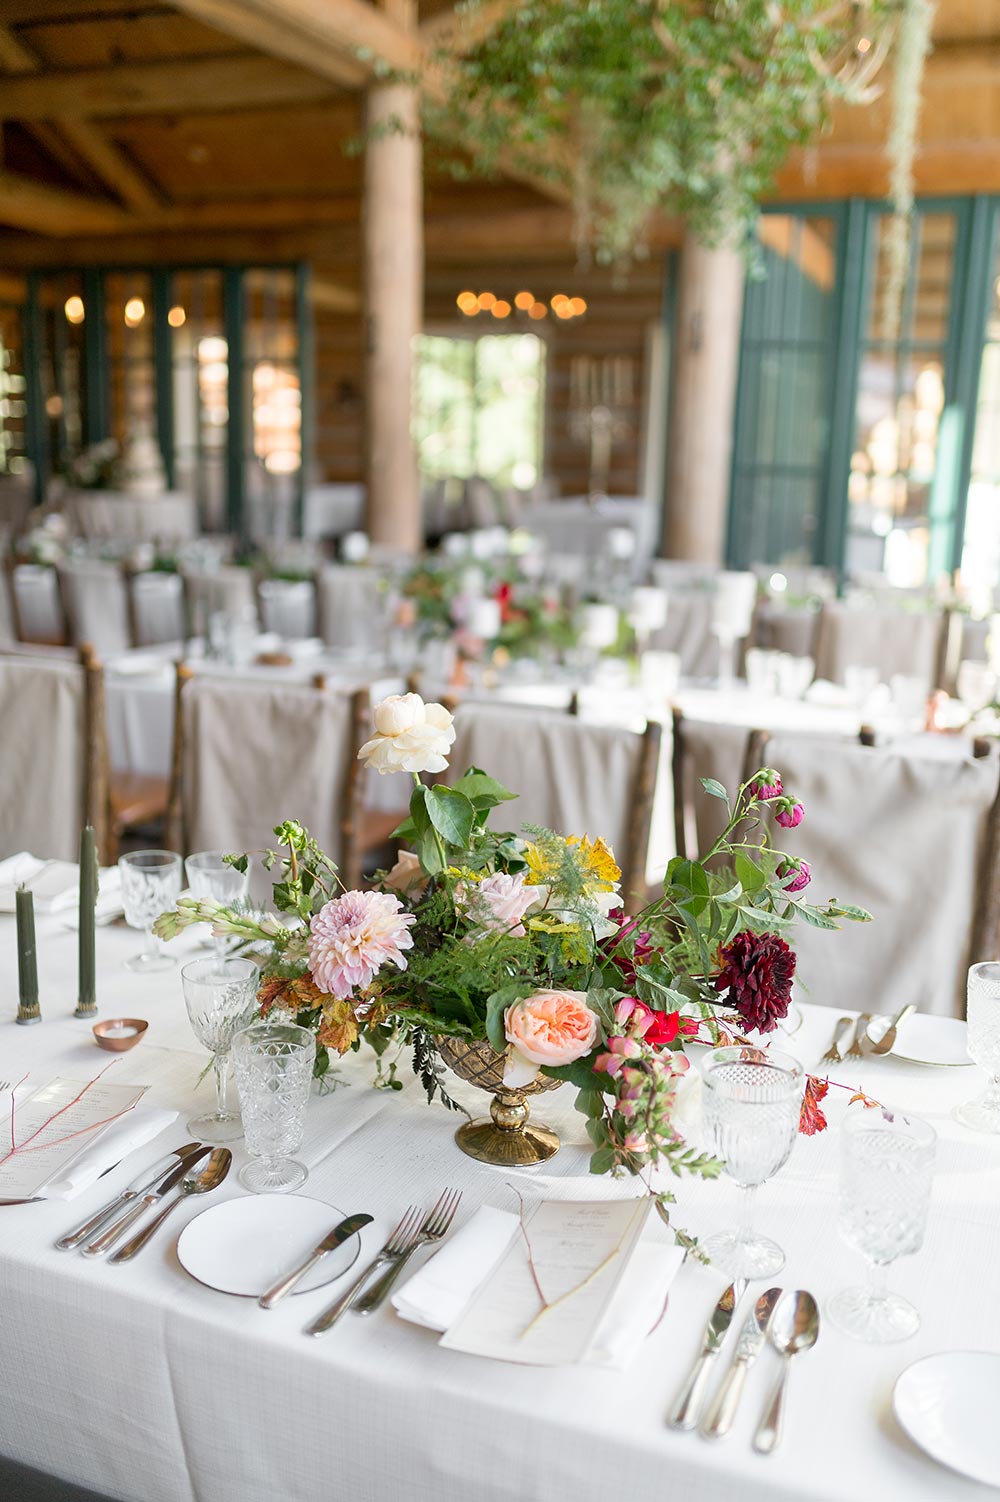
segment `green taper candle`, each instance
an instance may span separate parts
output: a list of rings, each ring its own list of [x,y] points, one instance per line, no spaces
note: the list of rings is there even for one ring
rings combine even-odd
[[[38,995],[35,925],[32,893],[22,886],[16,891],[16,912],[19,994],[19,1004],[17,1018],[18,1024],[30,1024],[41,1020]]]
[[[96,1015],[95,911],[98,891],[98,867],[94,831],[88,824],[81,832],[79,863],[79,886],[78,1003],[73,1016],[84,1018]]]

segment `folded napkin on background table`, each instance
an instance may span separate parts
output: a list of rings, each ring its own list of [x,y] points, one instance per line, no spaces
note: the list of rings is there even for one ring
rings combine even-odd
[[[443,1332],[454,1323],[478,1288],[487,1281],[518,1229],[518,1215],[483,1205],[392,1298],[392,1304],[403,1319]],[[667,1242],[653,1239],[647,1234],[637,1248],[629,1266],[603,1317],[585,1363],[624,1370],[660,1317],[671,1284],[685,1257],[681,1248]]]
[[[0,861],[0,913],[13,913],[16,908],[16,890],[22,885],[32,892],[37,915],[69,913],[79,905],[79,869],[77,863],[58,861],[44,861],[24,851]],[[97,921],[105,921],[121,912],[120,875],[117,866],[99,870],[99,893],[96,906]]]
[[[178,1111],[148,1107],[137,1107],[120,1120],[111,1124],[94,1145],[68,1166],[61,1177],[50,1181],[40,1192],[41,1198],[57,1200],[71,1200],[88,1188],[106,1171],[152,1140],[177,1119]]]

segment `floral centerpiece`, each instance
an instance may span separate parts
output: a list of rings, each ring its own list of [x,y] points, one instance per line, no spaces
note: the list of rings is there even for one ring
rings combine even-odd
[[[524,1131],[524,1095],[565,1081],[575,1086],[593,1146],[593,1172],[654,1166],[712,1174],[719,1165],[689,1148],[673,1120],[678,1084],[689,1067],[683,1044],[732,1042],[773,1031],[787,1013],[796,963],[786,936],[797,919],[826,929],[870,915],[843,902],[808,903],[809,865],[771,845],[772,827],[793,832],[803,820],[803,808],[772,768],[758,769],[731,801],[720,783],[703,778],[704,791],[727,805],[726,828],[704,860],[671,860],[661,894],[638,913],[626,917],[618,865],[603,840],[534,827],[520,832],[490,825],[516,796],[478,767],[469,768],[450,785],[421,782],[421,774],[444,772],[456,732],[446,708],[408,694],[390,697],[374,708],[374,732],[358,756],[381,774],[408,773],[415,780],[407,818],[395,833],[409,847],[370,890],[342,890],[335,864],[295,820],[279,825],[264,864],[275,871],[275,915],[259,917],[204,899],[185,898],[155,925],[163,939],[198,921],[268,947],[259,994],[263,1014],[288,1016],[316,1031],[321,1072],[335,1055],[371,1042],[381,1061],[395,1045],[409,1045],[428,1096],[452,1104],[443,1083],[442,1053],[458,1071],[496,1091],[493,1128],[511,1139]],[[824,1081],[808,1087],[802,1122],[806,1131],[821,1130]],[[394,1060],[382,1082],[399,1088]],[[245,870],[246,854],[228,858]]]
[[[489,654],[501,665],[509,657],[536,655],[542,650],[557,655],[575,646],[580,634],[572,611],[566,606],[557,587],[519,576],[516,565],[487,560],[437,558],[422,561],[402,579],[398,624],[415,627],[423,639],[451,637],[464,657],[475,660]],[[495,601],[495,626],[487,639],[480,634],[476,605],[479,600]]]

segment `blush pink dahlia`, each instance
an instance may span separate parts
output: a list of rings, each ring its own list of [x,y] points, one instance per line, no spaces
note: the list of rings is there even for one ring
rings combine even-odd
[[[402,951],[412,947],[414,941],[408,930],[415,920],[414,915],[406,912],[397,897],[387,893],[350,891],[324,905],[312,920],[308,949],[310,973],[319,990],[338,999],[347,999],[355,989],[367,987],[384,964],[391,961],[401,970],[406,969],[407,961]]]

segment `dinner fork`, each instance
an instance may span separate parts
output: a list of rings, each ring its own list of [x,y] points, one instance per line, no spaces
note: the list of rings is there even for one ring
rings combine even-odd
[[[364,1269],[344,1293],[306,1328],[304,1334],[319,1336],[331,1328],[350,1305],[355,1296],[375,1270],[404,1253],[419,1232],[422,1212],[418,1207],[411,1205],[374,1259]]]
[[[416,1236],[393,1264],[353,1306],[353,1311],[360,1314],[369,1314],[379,1308],[394,1286],[407,1261],[419,1247],[439,1241],[448,1233],[462,1196],[462,1191],[446,1190],[426,1217]]]
[[[866,1033],[867,1028],[871,1020],[872,1014],[861,1014],[857,1020],[854,1037],[844,1057],[859,1059],[863,1057],[861,1043]]]
[[[855,1027],[855,1019],[850,1016],[844,1016],[839,1019],[834,1036],[829,1048],[822,1057],[822,1062],[838,1064],[843,1061],[843,1050]],[[861,1029],[857,1029],[858,1037]]]

